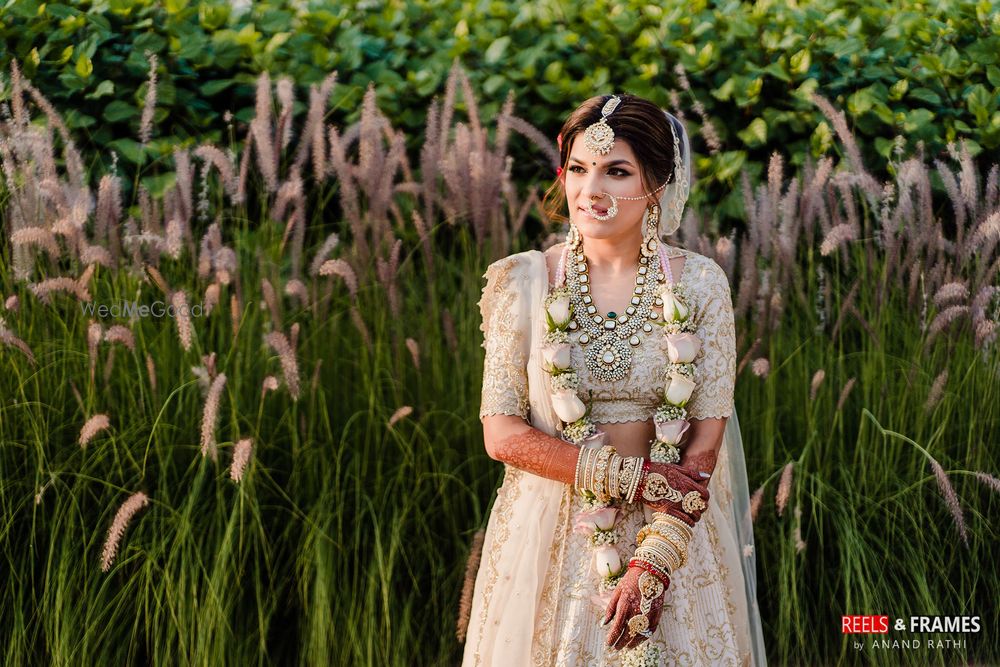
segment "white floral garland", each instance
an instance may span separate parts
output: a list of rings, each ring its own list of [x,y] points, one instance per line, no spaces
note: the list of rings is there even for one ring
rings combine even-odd
[[[685,407],[697,385],[698,373],[693,362],[701,348],[701,340],[695,335],[696,327],[690,317],[687,290],[683,284],[663,283],[657,294],[663,301],[663,318],[653,322],[664,327],[670,362],[664,374],[663,402],[654,413],[656,438],[651,445],[650,459],[655,462],[679,463],[680,448],[690,425]],[[568,327],[573,313],[569,289],[564,285],[551,290],[545,301],[547,329],[542,350],[543,367],[550,376],[553,408],[562,423],[562,438],[579,446],[600,446],[606,442],[606,436],[590,419],[591,408],[576,395],[580,382],[577,372],[571,368]],[[593,566],[598,576],[598,594],[591,599],[603,612],[612,593],[627,569],[627,561],[623,562],[616,546],[623,536],[616,524],[622,513],[613,501],[602,501],[590,492],[584,492],[584,509],[576,515],[574,531],[588,536],[593,552]],[[645,643],[622,654],[623,666],[636,667],[659,664],[659,649]]]

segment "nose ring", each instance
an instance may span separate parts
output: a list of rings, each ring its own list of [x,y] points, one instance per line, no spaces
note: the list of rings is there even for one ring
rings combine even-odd
[[[602,198],[597,195],[591,195],[591,201],[587,203],[586,209],[588,214],[600,221],[606,221],[616,216],[618,212],[618,205],[616,197],[609,193],[603,192],[602,195],[606,195],[610,200],[611,204],[606,213],[602,215],[597,213],[592,207],[593,202],[595,198]]]

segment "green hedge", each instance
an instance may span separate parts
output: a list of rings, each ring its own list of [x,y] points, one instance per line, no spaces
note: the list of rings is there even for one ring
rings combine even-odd
[[[196,138],[223,142],[227,109],[243,122],[253,115],[253,79],[262,70],[289,75],[300,85],[318,82],[333,69],[340,74],[331,102],[343,112],[336,124],[356,120],[365,87],[374,81],[380,107],[412,140],[422,131],[430,99],[442,93],[450,66],[456,59],[468,70],[485,116],[496,113],[509,90],[517,94],[517,113],[554,137],[564,115],[578,102],[594,94],[625,90],[672,108],[670,91],[677,91],[693,131],[700,121],[691,104],[698,99],[719,134],[722,150],[712,151],[697,138],[699,196],[720,204],[715,218],[741,217],[737,178],[743,169],[758,177],[774,149],[785,153],[793,165],[836,149],[830,126],[808,98],[816,90],[846,111],[871,164],[888,171],[894,137],[902,135],[912,151],[920,140],[932,154],[956,139],[967,138],[974,155],[1000,147],[1000,10],[992,2],[853,2],[849,0],[814,0],[792,7],[783,2],[691,2],[649,3],[632,0],[596,0],[588,3],[419,0],[380,2],[256,2],[242,10],[219,1],[150,0],[63,3],[15,0],[0,10],[0,63],[6,71],[15,56],[26,74],[59,109],[72,109],[66,120],[76,134],[85,131],[92,148],[113,149],[130,161],[143,159],[136,138],[148,70],[145,51],[158,54],[159,94],[151,158]],[[518,175],[527,180],[551,175],[543,159],[526,145]],[[673,66],[684,66],[692,90],[683,90]],[[10,99],[9,77],[5,77],[0,98]]]

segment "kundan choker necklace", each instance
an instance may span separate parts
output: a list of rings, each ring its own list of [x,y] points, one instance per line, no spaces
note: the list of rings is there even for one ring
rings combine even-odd
[[[578,342],[584,349],[585,364],[594,378],[600,381],[609,382],[620,380],[628,376],[632,367],[633,348],[641,344],[640,334],[649,334],[660,315],[652,309],[663,305],[662,299],[656,295],[658,286],[665,278],[661,269],[658,243],[655,237],[649,237],[642,246],[632,295],[624,313],[609,312],[602,316],[593,301],[587,258],[583,252],[582,239],[570,248],[566,264],[566,281],[571,301],[575,307],[568,328],[572,331],[580,331]]]

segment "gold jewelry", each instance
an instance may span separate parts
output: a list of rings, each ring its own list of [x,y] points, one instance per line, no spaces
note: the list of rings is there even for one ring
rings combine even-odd
[[[611,456],[615,454],[615,450],[613,446],[605,445],[601,447],[597,457],[597,462],[594,477],[594,490],[595,494],[599,499],[606,500],[610,498],[607,486],[608,466]]]
[[[581,464],[584,460],[585,451],[582,447],[578,453],[575,469],[574,483],[573,488],[579,490],[580,488],[580,482]]]
[[[658,473],[650,473],[647,477],[642,496],[644,500],[651,502],[659,502],[664,500],[679,503],[683,500],[683,495],[678,491],[672,487],[664,476]]]
[[[639,576],[638,587],[641,593],[640,610],[645,614],[649,614],[654,600],[664,593],[665,588],[662,582],[655,576],[644,570]]]
[[[657,535],[650,535],[644,540],[644,544],[636,550],[635,557],[640,558],[661,567],[671,573],[682,565],[682,561],[687,559],[674,544]]]
[[[608,489],[609,495],[613,498],[620,498],[618,483],[619,473],[623,459],[615,453],[611,457],[609,462],[608,485]]]
[[[681,532],[685,537],[686,541],[690,541],[693,536],[693,528],[680,519],[670,514],[663,512],[654,512],[652,516],[654,524],[666,524]]]
[[[607,117],[617,108],[621,101],[620,96],[614,95],[605,103],[601,111],[601,117],[599,121],[589,126],[584,133],[584,139],[585,147],[592,153],[599,155],[607,155],[613,149],[615,136],[613,130],[606,122]]]
[[[631,481],[627,498],[630,504],[635,502],[637,492],[642,479],[644,459],[640,458],[637,458]]]
[[[708,507],[700,495],[697,491],[690,491],[689,493],[685,494],[682,503],[682,509],[689,514],[691,514],[695,511],[703,511]]]
[[[573,312],[568,327],[571,332],[580,331],[576,341],[583,349],[585,365],[595,379],[605,382],[617,382],[627,377],[631,370],[634,348],[641,344],[641,336],[652,333],[661,316],[653,307],[663,306],[663,299],[657,295],[658,283],[665,281],[661,270],[656,239],[652,238],[641,249],[632,297],[624,312],[600,313],[594,301],[587,257],[579,245],[569,250],[566,263],[566,284],[569,289]]]
[[[649,627],[649,620],[647,616],[642,614],[631,617],[628,622],[629,636],[632,637],[642,632],[646,632]]]

